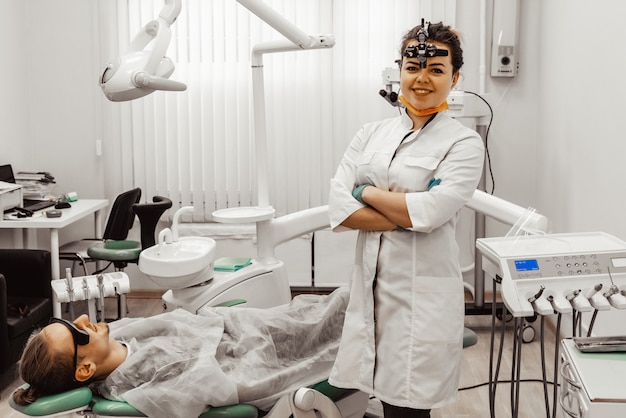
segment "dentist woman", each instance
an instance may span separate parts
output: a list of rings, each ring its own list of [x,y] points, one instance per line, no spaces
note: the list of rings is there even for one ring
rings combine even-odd
[[[430,410],[455,402],[459,380],[464,320],[464,294],[455,229],[459,210],[472,196],[481,176],[484,158],[484,145],[478,134],[447,115],[447,96],[458,80],[463,60],[459,36],[456,31],[441,23],[428,25],[421,24],[409,31],[403,39],[400,51],[401,99],[406,108],[398,117],[367,124],[359,130],[347,149],[332,181],[329,201],[331,225],[335,231],[351,229],[359,230],[349,301],[338,355],[329,380],[334,386],[359,389],[376,396],[383,404],[385,418],[408,417],[430,417]]]

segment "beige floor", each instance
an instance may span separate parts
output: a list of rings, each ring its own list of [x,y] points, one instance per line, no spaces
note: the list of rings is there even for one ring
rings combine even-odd
[[[476,388],[459,391],[458,401],[454,405],[432,412],[432,418],[485,418],[489,417],[489,392],[487,384],[489,377],[489,363],[491,316],[468,316],[465,324],[478,334],[478,344],[465,349],[462,367],[461,388],[482,385]],[[520,397],[519,418],[546,417],[542,383],[523,382],[520,386]],[[537,320],[537,334],[534,341],[522,346],[522,379],[541,379],[541,368],[539,330],[539,325]],[[128,299],[129,316],[145,316],[160,312],[160,299]],[[511,417],[510,398],[510,384],[501,382],[498,386],[496,401],[496,417]],[[546,325],[546,356],[548,380],[552,381],[554,357],[554,335],[552,329]],[[500,380],[509,380],[511,366],[511,331],[509,326],[506,337]],[[19,378],[2,392],[0,400],[0,417],[11,418],[20,416],[8,406],[7,400],[12,390],[20,384]],[[367,415],[374,417],[382,415],[379,402],[374,398],[370,403]],[[114,301],[106,301],[107,317],[115,316]],[[549,386],[550,400],[553,388]],[[75,312],[80,313],[80,306]],[[502,324],[497,320],[498,327]]]

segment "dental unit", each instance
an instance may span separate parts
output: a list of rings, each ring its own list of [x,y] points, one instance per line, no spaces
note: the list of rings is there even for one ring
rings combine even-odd
[[[572,334],[579,328],[579,337],[562,341],[563,363],[560,372],[565,382],[561,395],[557,399],[555,386],[553,411],[558,403],[570,417],[587,417],[592,413],[607,418],[624,409],[624,396],[617,393],[621,388],[595,389],[596,398],[589,399],[578,374],[572,352],[574,347],[592,354],[600,350],[626,349],[626,339],[591,336],[597,312],[611,314],[626,308],[626,243],[605,233],[548,234],[548,219],[532,209],[527,209],[477,189],[466,206],[481,215],[513,227],[506,237],[484,238],[477,232],[475,272],[477,304],[483,303],[484,284],[478,275],[484,274],[492,280],[493,294],[499,291],[503,301],[502,318],[508,313],[514,318],[514,332],[511,398],[512,416],[519,416],[520,368],[524,330],[537,318],[541,319],[542,345],[544,317],[558,316],[556,335],[559,339],[561,315],[572,315]],[[279,52],[331,48],[335,42],[333,36],[308,36],[259,0],[236,0],[242,5],[285,36],[286,40],[266,42],[254,46],[252,53],[253,111],[257,159],[258,203],[257,207],[224,209],[212,213],[216,222],[231,224],[253,222],[256,228],[257,253],[247,266],[231,271],[215,271],[217,241],[207,237],[179,236],[180,220],[194,208],[186,205],[175,212],[170,227],[159,231],[157,244],[140,253],[139,269],[158,286],[167,290],[162,297],[164,310],[184,309],[197,314],[229,302],[251,307],[267,308],[287,304],[292,298],[284,262],[276,257],[276,247],[297,237],[329,227],[328,206],[321,206],[278,217],[269,202],[263,73],[263,54]],[[170,29],[181,10],[181,0],[165,0],[165,5],[158,18],[145,25],[132,41],[128,53],[107,65],[100,78],[100,86],[109,101],[123,101],[137,99],[158,90],[183,91],[186,84],[169,79],[175,66],[165,55],[171,35]],[[320,415],[326,418],[363,417],[368,395],[358,392],[336,402],[316,387],[301,389],[279,400],[267,417],[313,418]],[[95,300],[102,306],[105,298],[130,292],[128,276],[123,271],[82,277],[68,277],[53,281],[54,315],[60,317],[60,304],[87,299],[90,319],[95,319]],[[56,402],[46,416],[74,416],[75,411],[97,417],[139,416],[122,402],[95,401],[89,389],[82,388],[75,394],[64,396],[72,401],[61,406]],[[407,47],[403,56],[418,59],[421,68],[425,68],[429,57],[448,55],[428,42],[428,25],[422,20],[423,27],[416,40],[418,44]],[[203,418],[256,418],[259,412],[244,405],[210,409]],[[402,106],[393,88],[400,78],[396,68],[383,71],[384,88],[379,94],[393,106]],[[490,363],[490,411],[493,418],[499,366],[494,366],[495,320],[491,329],[492,347]],[[581,336],[582,313],[594,312],[586,337]],[[619,373],[626,372],[620,363],[610,364]],[[492,303],[492,317],[498,317],[497,307]],[[501,347],[504,340],[505,324],[502,320]],[[463,116],[485,117],[471,111]],[[20,409],[28,417],[36,414]],[[544,390],[547,394],[547,382],[544,376]]]
[[[598,353],[626,351],[626,337],[607,335],[598,330],[597,318],[604,316],[608,322],[626,308],[623,292],[626,288],[626,242],[603,232],[541,234],[477,239],[476,247],[482,256],[482,265],[485,272],[493,281],[493,292],[498,286],[504,306],[502,317],[511,314],[514,322],[511,401],[512,417],[519,417],[522,344],[529,323],[539,318],[541,325],[542,364],[546,411],[551,410],[548,398],[548,382],[545,376],[546,365],[543,356],[545,317],[556,317],[555,358],[552,413],[556,413],[557,407],[568,417],[621,417],[626,406],[626,398],[621,387],[607,381],[606,376],[626,372],[623,361],[617,356],[611,358]],[[496,361],[492,348],[490,363],[490,416],[495,416],[494,403],[504,340],[504,324],[499,337],[499,355]],[[572,316],[571,338],[560,339],[562,315]],[[496,346],[495,326],[492,321],[491,346]],[[557,384],[559,373],[564,382],[559,396]],[[591,313],[589,323],[583,323],[583,313]]]

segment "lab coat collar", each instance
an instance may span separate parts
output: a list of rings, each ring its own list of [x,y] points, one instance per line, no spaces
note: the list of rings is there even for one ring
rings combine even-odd
[[[413,128],[413,121],[408,114],[408,110],[407,109],[403,109],[401,113],[401,121],[402,127],[407,129],[408,130],[412,130]],[[433,119],[433,120],[437,118],[442,112],[437,112],[439,113],[436,113]]]

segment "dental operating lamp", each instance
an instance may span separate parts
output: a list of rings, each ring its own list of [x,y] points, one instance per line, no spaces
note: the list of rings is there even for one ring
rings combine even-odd
[[[157,90],[174,91],[182,91],[187,88],[184,83],[168,79],[174,71],[174,64],[171,59],[165,56],[171,37],[170,26],[174,23],[182,8],[181,0],[165,0],[165,5],[157,19],[149,22],[140,30],[132,41],[129,50],[126,54],[107,64],[100,78],[100,85],[106,97],[112,101],[126,101],[136,99],[147,95]]]
[[[165,5],[157,20],[149,22],[136,36],[132,42],[128,53],[107,65],[100,79],[100,84],[106,97],[112,101],[125,101],[139,98],[158,90],[182,91],[186,89],[185,84],[168,79],[174,70],[174,63],[165,55],[171,36],[170,27],[175,21],[182,8],[180,0],[165,0]],[[260,0],[236,0],[243,6],[288,39],[257,43],[253,46],[251,55],[252,77],[253,112],[257,168],[259,218],[273,217],[274,212],[269,202],[268,171],[268,159],[266,131],[265,98],[263,76],[263,54],[270,53],[329,48],[334,46],[336,39],[331,35],[310,36]],[[249,208],[244,217],[249,221],[258,219],[254,214],[250,220],[248,214],[255,208]],[[241,209],[238,214],[231,214],[236,218],[241,218]],[[232,215],[225,215],[228,219]]]

